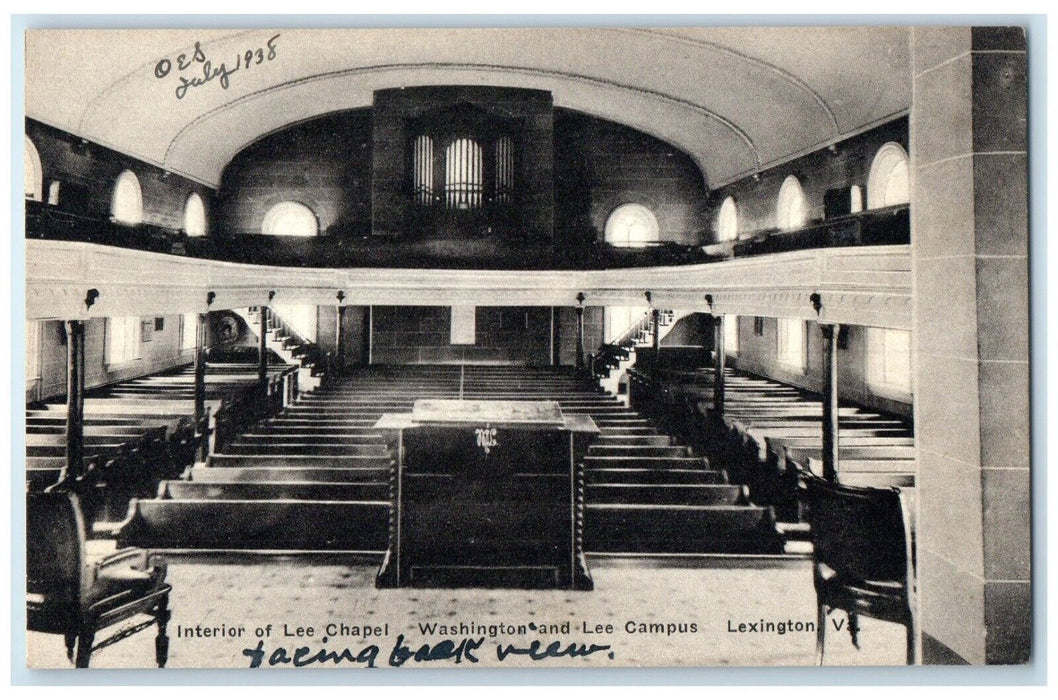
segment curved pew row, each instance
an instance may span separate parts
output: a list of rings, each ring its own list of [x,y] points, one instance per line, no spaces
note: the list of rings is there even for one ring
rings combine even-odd
[[[727,484],[726,475],[616,400],[562,371],[507,367],[375,366],[359,370],[346,380],[306,393],[279,415],[255,424],[182,480],[163,482],[155,499],[138,501],[121,532],[122,543],[174,548],[383,550],[389,510],[389,482],[392,460],[382,436],[372,427],[383,413],[408,412],[417,398],[556,400],[564,412],[590,414],[601,431],[585,459],[585,539],[590,552],[724,552],[781,553],[783,545],[770,510],[750,503],[744,488]],[[355,525],[341,539],[323,521],[337,516],[337,508]],[[263,524],[258,530],[247,527],[247,513],[256,513]],[[379,529],[366,527],[373,516]]]

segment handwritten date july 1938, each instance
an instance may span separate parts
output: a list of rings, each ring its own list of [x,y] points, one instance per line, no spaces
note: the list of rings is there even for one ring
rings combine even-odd
[[[277,33],[268,39],[263,46],[249,48],[236,54],[234,62],[230,64],[226,61],[217,63],[207,55],[200,42],[196,41],[193,50],[176,56],[174,61],[164,57],[155,64],[154,74],[157,79],[164,79],[176,70],[175,76],[179,83],[175,89],[176,99],[183,99],[191,88],[202,86],[216,80],[223,90],[228,90],[231,76],[241,69],[247,69],[275,59],[278,54],[277,44],[280,34]]]

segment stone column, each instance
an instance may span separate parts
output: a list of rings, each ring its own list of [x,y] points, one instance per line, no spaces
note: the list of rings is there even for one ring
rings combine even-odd
[[[1029,437],[1027,153],[1027,62],[1025,33],[1019,28],[922,27],[911,30],[913,88],[911,113],[912,219],[912,261],[915,295],[915,423],[918,476],[918,559],[924,662],[964,659],[972,663],[1021,663],[1030,659],[1032,630]]]

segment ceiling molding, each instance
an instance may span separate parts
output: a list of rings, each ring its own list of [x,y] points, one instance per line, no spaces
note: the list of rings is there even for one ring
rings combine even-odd
[[[757,164],[761,163],[761,157],[755,144],[749,134],[729,120],[697,103],[655,90],[576,73],[496,64],[429,62],[401,62],[344,69],[303,76],[248,93],[200,114],[186,124],[174,135],[166,149],[163,159],[167,163],[171,153],[186,132],[215,116],[231,110],[261,97],[294,87],[314,82],[358,75],[366,75],[401,70],[478,71],[506,74],[518,74],[544,78],[557,78],[612,89],[617,89],[652,99],[663,101],[694,112],[713,120],[732,133],[748,148]],[[697,163],[708,181],[709,174],[702,163]]]
[[[732,57],[752,64],[771,72],[810,95],[820,107],[829,120],[834,135],[840,131],[836,116],[824,98],[813,88],[793,74],[772,63],[746,55],[733,49],[715,43],[683,36],[670,34],[660,29],[621,27],[623,28],[609,28],[613,31],[644,34],[670,41],[698,47],[706,47]]]

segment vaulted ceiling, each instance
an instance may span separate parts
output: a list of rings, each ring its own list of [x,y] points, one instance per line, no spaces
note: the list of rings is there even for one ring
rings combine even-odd
[[[194,30],[29,31],[26,43],[26,115],[215,187],[228,161],[247,144],[286,125],[338,110],[369,106],[375,89],[405,86],[460,84],[516,86],[550,90],[556,104],[632,126],[681,147],[699,164],[710,187],[718,187],[903,114],[910,107],[909,27],[691,27],[652,29],[597,28]],[[230,74],[179,90],[186,80],[205,78],[207,69],[216,72],[222,64]],[[275,58],[268,58],[270,38]]]

